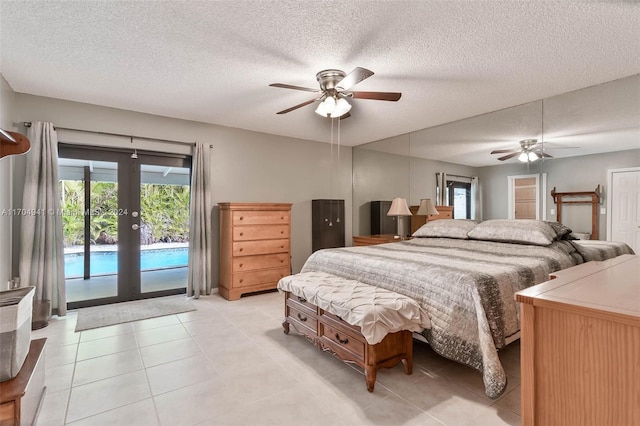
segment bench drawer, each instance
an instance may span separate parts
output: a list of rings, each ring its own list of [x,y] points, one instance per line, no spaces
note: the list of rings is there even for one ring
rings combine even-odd
[[[317,335],[318,321],[316,315],[297,309],[292,306],[288,306],[288,320],[301,332],[300,327],[308,328],[311,333],[310,335],[314,336]]]
[[[350,330],[354,333],[361,334],[360,327],[349,324],[340,317],[336,315],[330,313],[326,311],[322,311],[321,314],[322,319],[326,322],[333,325],[335,327],[344,330]]]
[[[344,358],[349,359],[354,357],[360,360],[364,360],[365,350],[365,344],[364,340],[361,336],[359,337],[354,334],[322,322],[321,330],[322,332],[322,340],[336,352]],[[350,356],[345,356],[340,353],[342,352],[346,352],[352,355]]]
[[[295,307],[297,309],[306,309],[311,312],[317,312],[317,307],[302,297],[297,296],[287,291],[287,305]]]

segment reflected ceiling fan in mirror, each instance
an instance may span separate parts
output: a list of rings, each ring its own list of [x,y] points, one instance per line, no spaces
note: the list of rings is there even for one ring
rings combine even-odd
[[[350,114],[351,105],[347,100],[348,98],[393,101],[398,101],[402,94],[397,92],[378,92],[350,91],[352,87],[373,75],[373,72],[365,68],[357,67],[347,74],[343,71],[335,69],[328,69],[320,71],[315,75],[320,87],[321,88],[315,89],[279,83],[270,84],[269,86],[274,87],[306,91],[310,92],[319,93],[318,97],[278,112],[276,114],[284,114],[316,102],[320,102],[315,112],[323,117],[336,118],[347,118]]]
[[[536,161],[541,158],[553,158],[553,156],[545,152],[548,149],[578,148],[576,147],[556,147],[550,148],[547,144],[539,143],[537,139],[525,139],[520,141],[520,149],[500,149],[491,151],[491,154],[508,154],[498,158],[498,160],[503,161],[508,160],[512,158],[517,157],[519,161],[527,163]]]

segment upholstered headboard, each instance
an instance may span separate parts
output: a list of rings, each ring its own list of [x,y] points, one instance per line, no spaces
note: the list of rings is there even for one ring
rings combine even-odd
[[[416,214],[419,206],[410,206],[410,210],[412,214],[410,219],[411,227],[411,234],[412,234],[423,225],[426,223],[427,216],[421,215]],[[429,215],[428,220],[430,221],[442,219],[453,219],[453,206],[436,206],[437,211],[438,210],[439,214],[435,215]]]

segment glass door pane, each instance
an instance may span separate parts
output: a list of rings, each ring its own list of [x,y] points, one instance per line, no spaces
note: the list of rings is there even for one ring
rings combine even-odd
[[[190,168],[158,164],[167,159],[156,158],[153,164],[140,164],[140,273],[141,293],[159,292],[179,289],[185,292],[187,283],[190,185]],[[141,162],[146,160],[143,155]]]
[[[65,278],[67,302],[71,303],[97,299],[118,297],[118,162],[111,162],[64,158],[59,158],[59,179],[63,227]]]

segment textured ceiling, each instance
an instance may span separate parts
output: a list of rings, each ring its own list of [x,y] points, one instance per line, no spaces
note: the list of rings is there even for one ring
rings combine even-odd
[[[355,99],[350,118],[341,122],[341,144],[354,146],[529,102],[640,73],[640,6],[639,2],[499,1],[220,1],[126,2],[104,1],[68,2],[0,1],[1,44],[0,71],[15,91],[325,142],[330,139],[330,121],[315,114],[311,105],[281,116],[274,113],[312,98],[312,93],[268,87],[269,83],[283,83],[316,88],[315,74],[325,68],[338,68],[347,72],[359,65],[372,70],[376,74],[354,88],[363,91],[398,91],[404,94],[398,103]],[[455,154],[455,144],[449,144],[448,153],[434,151],[433,158],[463,163],[469,160]]]

